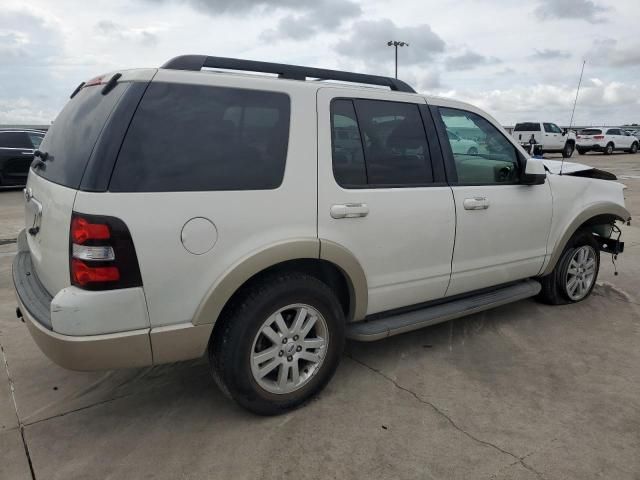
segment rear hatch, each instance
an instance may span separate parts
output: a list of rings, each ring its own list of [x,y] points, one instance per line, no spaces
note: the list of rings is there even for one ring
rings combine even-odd
[[[109,84],[114,75],[109,74],[90,81],[75,93],[52,124],[39,148],[42,156],[33,159],[25,191],[25,223],[28,244],[34,269],[41,283],[52,296],[70,284],[69,265],[69,242],[70,222],[77,190],[105,191],[117,152],[134,111],[155,70],[134,70],[124,73]]]
[[[577,136],[578,143],[585,144],[595,144],[602,141],[604,139],[604,135],[601,129],[596,129],[593,128],[589,129],[584,129],[579,132]]]
[[[542,143],[542,135],[540,123],[534,122],[522,122],[515,125],[512,135],[515,140],[524,145],[530,144],[532,135],[535,141],[533,143],[539,144]]]

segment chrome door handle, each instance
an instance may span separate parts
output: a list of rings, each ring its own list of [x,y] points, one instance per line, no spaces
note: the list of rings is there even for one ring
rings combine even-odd
[[[489,208],[489,201],[484,197],[475,197],[473,198],[468,198],[464,199],[463,204],[465,210],[484,210]]]
[[[332,205],[330,209],[330,214],[333,219],[351,218],[364,217],[368,215],[369,211],[367,204],[361,203],[348,203],[346,204],[340,204]]]

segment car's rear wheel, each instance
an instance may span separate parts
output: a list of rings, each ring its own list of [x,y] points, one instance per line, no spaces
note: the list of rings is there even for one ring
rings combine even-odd
[[[222,324],[216,327],[209,349],[209,356],[214,378],[224,392],[245,408],[257,414],[266,415],[280,414],[299,406],[324,388],[336,370],[344,347],[345,331],[344,313],[334,292],[322,281],[302,273],[268,275],[245,290],[221,320]]]
[[[629,151],[629,152],[633,154],[637,153],[638,149],[638,143],[636,142],[634,142],[631,147]]]
[[[570,158],[572,155],[574,151],[574,147],[573,143],[567,142],[563,150],[563,158]]]
[[[538,297],[543,302],[555,305],[578,302],[588,297],[594,288],[599,270],[600,261],[599,246],[590,232],[586,231],[578,231],[569,241],[552,272],[541,279],[542,289]]]
[[[604,154],[606,155],[610,155],[613,153],[614,149],[614,144],[612,143],[608,143],[605,148],[604,150]]]
[[[470,147],[467,153],[469,155],[477,155],[478,153],[478,152],[477,148],[473,147]]]
[[[579,155],[583,155],[586,154],[586,150],[580,149],[582,148],[577,147],[576,149]]]

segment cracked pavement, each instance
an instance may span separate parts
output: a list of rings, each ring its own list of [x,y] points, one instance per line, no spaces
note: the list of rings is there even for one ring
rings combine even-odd
[[[307,479],[590,479],[595,478],[640,479],[640,266],[640,227],[624,227],[626,251],[618,261],[618,277],[608,257],[604,255],[598,285],[591,299],[573,306],[550,307],[528,300],[375,343],[349,343],[335,378],[319,397],[297,411],[275,418],[256,417],[238,408],[216,389],[204,360],[139,369],[84,373],[67,371],[51,363],[37,348],[24,325],[15,318],[15,304],[10,276],[15,243],[0,243],[0,339],[2,367],[0,371],[0,479],[160,478]],[[4,191],[0,195],[0,238],[11,239],[21,221],[21,191]],[[632,215],[640,218],[640,180],[625,180]],[[618,168],[626,161],[623,156],[613,156]],[[593,156],[596,163],[607,160]],[[590,160],[591,154],[576,161]]]

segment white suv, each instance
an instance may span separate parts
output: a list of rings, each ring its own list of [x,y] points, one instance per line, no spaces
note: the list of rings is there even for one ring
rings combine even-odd
[[[596,127],[581,130],[577,137],[577,150],[579,154],[584,154],[590,151],[602,152],[606,155],[612,154],[615,150],[624,151],[635,154],[638,150],[640,141],[628,132],[620,128]]]
[[[26,190],[26,229],[20,232],[13,272],[21,316],[43,352],[60,365],[79,370],[137,367],[208,356],[214,377],[225,392],[247,409],[262,414],[277,414],[299,405],[323,388],[337,367],[346,337],[369,342],[532,296],[554,304],[577,302],[589,296],[598,274],[600,251],[619,253],[624,245],[612,236],[617,222],[629,220],[620,183],[592,178],[547,174],[541,160],[529,159],[520,146],[486,113],[466,103],[418,95],[406,83],[390,78],[268,63],[192,55],[173,59],[159,69],[124,71],[99,77],[79,86],[50,129],[34,159]],[[474,140],[463,149],[452,146],[460,140],[455,130]],[[279,77],[231,73],[227,70],[267,72]]]

